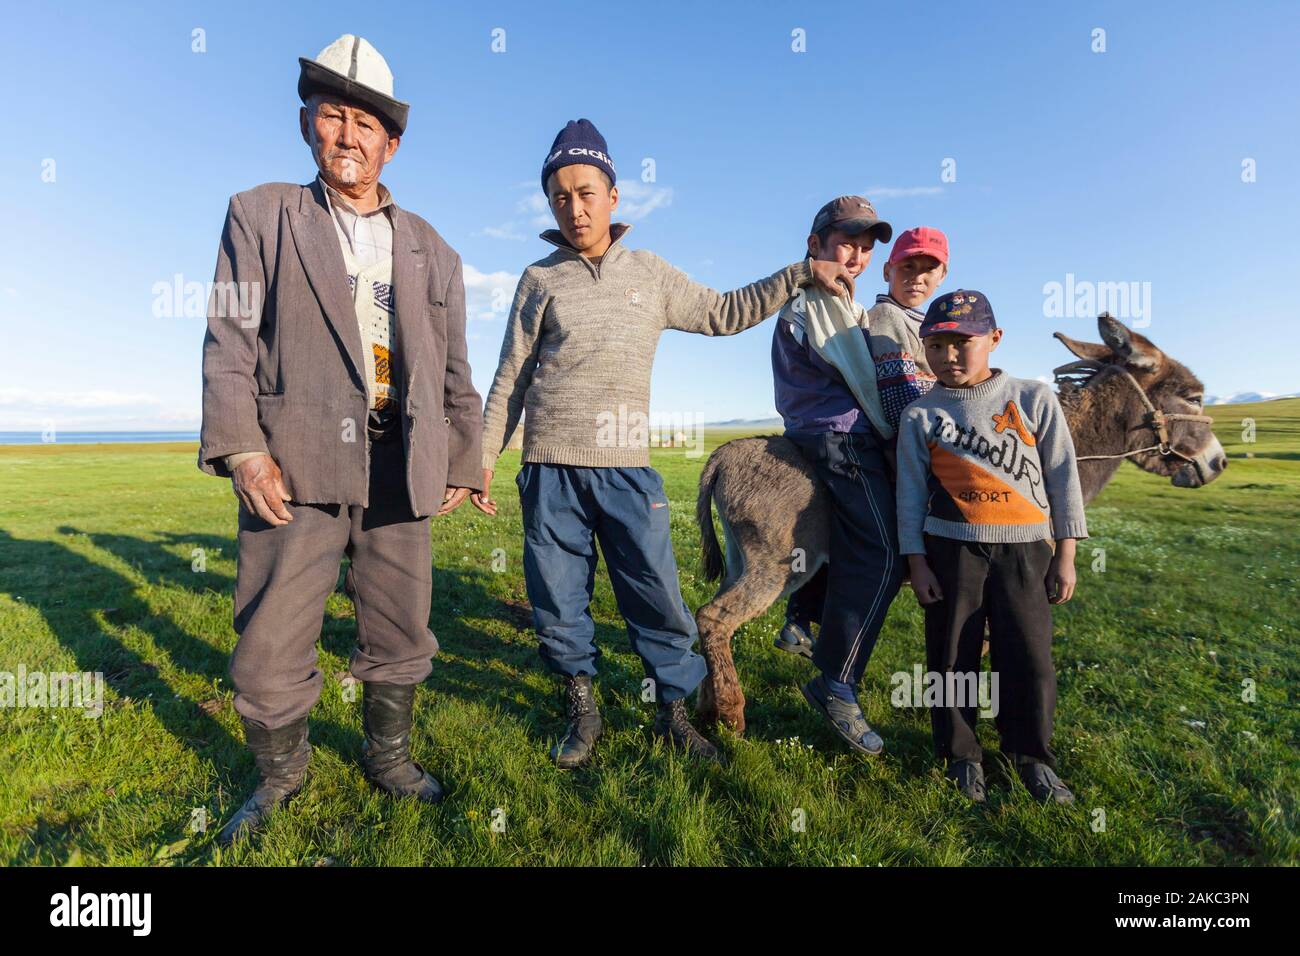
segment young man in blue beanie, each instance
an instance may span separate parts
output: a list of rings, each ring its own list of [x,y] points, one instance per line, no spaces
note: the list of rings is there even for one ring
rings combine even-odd
[[[723,294],[697,283],[648,250],[630,250],[621,242],[631,226],[610,221],[618,203],[615,169],[604,138],[587,119],[567,123],[545,158],[540,178],[558,228],[540,235],[557,250],[526,268],[515,295],[495,377],[484,411],[484,491],[472,497],[481,511],[496,513],[489,491],[495,463],[525,411],[523,466],[517,477],[523,513],[525,578],[545,666],[564,679],[568,728],[551,753],[558,766],[572,768],[586,763],[603,728],[591,687],[598,657],[590,608],[599,543],[632,645],[653,682],[658,709],[653,731],[675,749],[716,760],[718,750],[691,726],[685,702],[705,675],[705,661],[692,650],[697,634],[694,620],[681,595],[671,542],[668,504],[662,479],[649,462],[647,420],[652,362],[660,334],[669,328],[709,335],[732,335],[759,323],[782,306],[799,287],[815,283],[833,294],[852,293],[852,277],[841,263],[802,260],[748,286]]]

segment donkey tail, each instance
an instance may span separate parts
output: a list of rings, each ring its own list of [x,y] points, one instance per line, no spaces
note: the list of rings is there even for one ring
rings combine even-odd
[[[721,456],[722,448],[718,448],[709,458],[701,474],[696,507],[696,519],[701,535],[703,574],[706,580],[713,581],[721,578],[724,570],[724,559],[713,523],[712,508],[712,498]]]

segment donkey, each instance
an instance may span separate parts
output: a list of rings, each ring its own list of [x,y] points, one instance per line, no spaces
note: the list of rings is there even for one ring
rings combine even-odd
[[[701,686],[696,713],[707,722],[720,722],[743,734],[745,700],[734,666],[730,639],[736,630],[806,583],[828,559],[829,509],[825,491],[793,443],[776,435],[729,440],[712,453],[701,475],[695,514],[702,538],[704,576],[708,580],[724,579],[714,597],[697,611],[696,620],[709,672]],[[1058,332],[1054,334],[1079,360],[1057,368],[1058,396],[1075,446],[1084,502],[1092,501],[1128,457],[1142,470],[1167,478],[1177,487],[1196,488],[1215,480],[1227,466],[1226,455],[1202,411],[1203,385],[1190,370],[1104,312],[1097,320],[1102,343],[1079,342]],[[711,505],[715,503],[726,540],[725,563],[714,528]],[[801,549],[803,561],[793,560]]]

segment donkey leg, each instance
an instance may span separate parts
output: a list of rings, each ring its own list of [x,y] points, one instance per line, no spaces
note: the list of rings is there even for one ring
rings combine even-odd
[[[701,687],[696,712],[707,722],[720,722],[742,735],[745,728],[744,712],[746,701],[735,669],[731,641],[733,634],[741,625],[765,612],[781,595],[785,579],[774,575],[766,576],[747,570],[730,588],[723,590],[699,610],[696,617],[703,655],[708,666],[708,673]]]

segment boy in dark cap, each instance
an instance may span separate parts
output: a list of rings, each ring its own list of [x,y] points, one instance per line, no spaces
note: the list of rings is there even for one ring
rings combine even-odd
[[[586,118],[567,123],[545,158],[540,179],[558,227],[540,235],[557,250],[526,268],[516,291],[495,378],[484,409],[484,490],[472,498],[481,511],[496,513],[488,491],[496,460],[524,413],[523,466],[516,479],[523,509],[525,578],[545,666],[564,678],[568,728],[551,753],[559,767],[585,764],[603,727],[591,688],[598,655],[590,609],[598,541],[632,645],[652,680],[658,708],[653,730],[673,747],[712,759],[717,749],[691,726],[684,701],[705,675],[704,660],[692,650],[698,632],[681,595],[669,531],[668,504],[661,477],[649,465],[648,410],[652,360],[660,334],[669,328],[709,335],[731,335],[753,326],[780,308],[798,288],[815,282],[834,294],[853,280],[841,264],[798,262],[745,287],[723,295],[695,282],[648,250],[629,250],[621,241],[631,226],[610,221],[618,202],[615,169],[604,138]]]
[[[796,296],[779,314],[772,350],[776,405],[785,425],[784,436],[796,445],[828,493],[831,513],[828,567],[824,576],[824,602],[819,584],[811,585],[821,609],[821,630],[817,642],[786,641],[793,629],[788,622],[776,646],[808,654],[821,673],[802,688],[805,697],[850,748],[865,754],[879,754],[884,742],[866,721],[856,691],[891,603],[901,585],[904,565],[898,553],[891,474],[885,451],[895,434],[883,406],[869,343],[868,318],[864,307],[850,299],[820,295],[815,290]],[[876,240],[890,241],[893,227],[878,217],[868,199],[845,195],[826,204],[815,216],[806,246],[813,260],[839,261],[855,276],[868,266]],[[797,614],[799,599],[790,602]]]
[[[1052,605],[1067,602],[1074,592],[1076,539],[1088,537],[1072,439],[1054,391],[1046,383],[1015,378],[989,365],[989,355],[1003,337],[986,297],[977,291],[959,290],[934,300],[919,331],[938,384],[904,410],[898,444],[898,526],[902,553],[909,559],[911,587],[924,607],[928,671],[944,675],[944,699],[930,710],[936,755],[948,761],[946,774],[975,803],[986,799],[981,749],[976,736],[976,687],[987,620],[992,673],[997,676],[996,721],[1002,748],[1035,798],[1069,804],[1074,796],[1054,772],[1051,745],[1057,684],[1051,655]]]
[[[897,236],[882,271],[889,290],[879,294],[869,312],[854,302],[854,317],[868,343],[868,356],[852,336],[832,337],[841,353],[856,349],[862,356],[854,365],[831,358],[832,369],[818,361],[819,344],[814,337],[802,343],[810,367],[803,375],[793,374],[800,363],[797,354],[791,356],[797,316],[788,327],[778,320],[773,355],[779,409],[783,401],[781,381],[786,381],[784,404],[795,414],[787,415],[787,427],[808,430],[800,420],[798,391],[841,396],[838,402],[860,432],[864,428],[847,392],[852,390],[872,419],[874,436],[880,440],[893,471],[893,446],[902,408],[933,386],[934,378],[925,362],[917,332],[925,314],[921,311],[947,273],[948,243],[944,233],[931,227],[914,227]],[[777,648],[813,659],[812,623],[821,624],[830,573],[829,562],[788,598],[785,622],[774,644]],[[813,224],[825,223],[809,237],[810,254],[819,259],[847,255],[843,230],[837,236],[826,214],[834,205],[828,204]],[[844,422],[829,418],[811,424],[837,431],[843,430]],[[847,263],[851,270],[865,268],[866,261]],[[814,300],[821,294],[814,291],[808,295]]]

